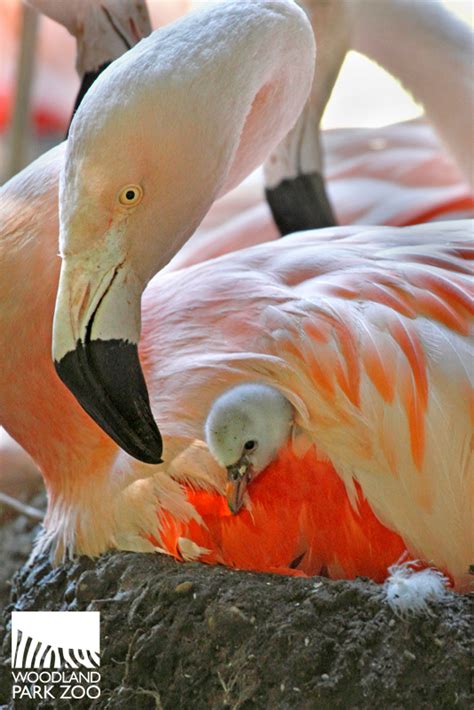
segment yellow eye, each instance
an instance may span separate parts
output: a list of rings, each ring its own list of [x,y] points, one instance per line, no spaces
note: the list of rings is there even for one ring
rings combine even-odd
[[[120,192],[118,197],[120,204],[124,206],[129,207],[135,206],[140,203],[143,197],[143,189],[138,185],[126,185]]]

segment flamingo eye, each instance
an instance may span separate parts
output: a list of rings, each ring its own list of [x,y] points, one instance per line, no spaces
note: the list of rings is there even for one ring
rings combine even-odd
[[[244,444],[244,448],[246,451],[250,451],[254,449],[256,445],[256,442],[253,440],[249,440]]]
[[[121,205],[126,207],[130,207],[135,206],[140,203],[143,197],[143,189],[138,185],[127,185],[120,191],[118,199]]]

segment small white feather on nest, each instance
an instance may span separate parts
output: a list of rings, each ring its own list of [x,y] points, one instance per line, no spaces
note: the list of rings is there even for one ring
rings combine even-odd
[[[417,615],[434,615],[429,606],[430,603],[439,603],[445,601],[449,595],[447,587],[449,581],[439,570],[428,568],[420,570],[416,570],[417,561],[410,561],[393,565],[388,569],[389,575],[384,584],[384,594],[387,602],[396,615],[404,618]]]

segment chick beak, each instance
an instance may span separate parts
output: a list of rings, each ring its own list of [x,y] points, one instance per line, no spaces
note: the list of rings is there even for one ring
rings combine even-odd
[[[238,513],[243,504],[244,496],[247,486],[251,479],[253,474],[253,469],[252,465],[246,456],[242,456],[235,464],[227,467],[227,473],[228,481],[226,485],[226,495],[227,501],[230,511],[234,514]]]

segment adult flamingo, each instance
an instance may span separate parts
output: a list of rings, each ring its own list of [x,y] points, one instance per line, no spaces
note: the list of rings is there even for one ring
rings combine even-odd
[[[340,223],[401,225],[433,218],[472,212],[472,200],[452,160],[442,151],[428,126],[415,122],[379,129],[340,130],[322,134],[330,196]],[[297,175],[297,156],[291,146],[303,144],[305,176],[303,182],[313,179],[320,185],[322,162],[317,128],[341,61],[348,47],[358,45],[362,51],[369,40],[363,38],[375,20],[363,21],[366,5],[348,21],[346,7],[340,3],[329,4],[307,0],[304,5],[308,11],[318,44],[318,70],[306,111],[289,139],[278,148],[268,162],[268,167],[279,161],[280,177],[288,183],[292,175]],[[144,2],[97,3],[70,3],[65,7],[49,0],[30,0],[30,4],[61,23],[78,38],[77,68],[83,82],[76,106],[86,87],[102,68],[151,30]],[[256,204],[257,189],[254,181],[251,186],[242,188],[215,204],[203,225],[166,268],[176,269],[231,251],[278,237],[279,232],[264,201]],[[4,435],[0,447],[0,476],[3,488],[14,490],[16,471],[33,470],[31,459],[13,442]],[[448,45],[455,39],[460,52],[465,44],[465,29],[432,4],[436,19],[423,15],[421,25],[425,37],[427,25],[446,44],[446,26],[450,28]],[[295,199],[291,219],[307,219],[308,215],[294,191],[298,178],[289,191]],[[392,44],[379,46],[378,60],[394,69],[394,61],[385,58],[384,51],[390,56],[393,52]],[[410,64],[398,59],[406,83],[412,88]],[[432,52],[424,42],[425,58],[438,62],[437,52]],[[465,84],[466,73],[460,66],[456,75],[459,82]],[[357,22],[359,40],[354,39],[353,23]],[[313,220],[318,218],[318,204],[314,202]],[[424,92],[429,91],[430,82],[424,79]],[[413,8],[407,12],[414,12],[420,24],[419,11]],[[274,168],[269,173],[271,182],[276,177]],[[400,22],[393,22],[391,32],[395,31]],[[96,41],[98,32],[101,36],[100,47]],[[403,5],[398,11],[403,20]],[[383,19],[379,12],[377,23]]]
[[[299,97],[301,107],[310,82],[313,59],[311,33],[304,17],[292,3],[277,0],[271,2],[224,4],[209,14],[192,17],[147,40],[103,74],[86,98],[74,122],[69,147],[69,155],[61,199],[62,243],[64,258],[55,322],[54,345],[60,371],[95,418],[101,420],[126,449],[148,461],[161,458],[161,441],[152,415],[147,410],[147,394],[134,357],[134,346],[111,342],[119,338],[139,338],[139,277],[158,269],[188,235],[216,193],[243,176],[295,119],[299,108],[296,102],[287,103],[287,77],[277,64],[285,58],[285,72],[292,72],[284,50],[297,53],[299,68],[306,65],[309,78]],[[157,279],[147,293],[144,311],[142,358],[153,396],[152,401],[165,434],[167,469],[140,463],[123,453],[87,416],[54,376],[48,354],[51,331],[51,319],[59,265],[55,258],[57,226],[56,206],[49,198],[56,181],[62,149],[54,150],[5,187],[5,238],[2,259],[2,303],[14,303],[16,307],[2,310],[2,352],[7,365],[0,393],[4,422],[13,435],[27,447],[42,467],[51,496],[46,538],[60,555],[67,549],[95,554],[111,546],[138,549],[153,549],[153,544],[172,549],[167,531],[173,530],[170,520],[178,525],[203,521],[178,478],[213,491],[225,489],[225,472],[191,443],[215,396],[239,379],[250,379],[248,370],[235,377],[245,338],[252,334],[252,318],[243,320],[249,330],[238,331],[232,343],[228,329],[237,323],[228,313],[223,331],[216,329],[215,338],[208,338],[197,315],[205,315],[203,308],[196,308],[196,332],[192,315],[178,325],[180,298],[196,274],[202,290],[194,293],[196,304],[219,298],[223,293],[222,279],[202,279],[217,263],[224,276],[228,295],[235,296],[235,307],[239,306],[236,290],[228,280],[231,273],[243,283],[258,249],[269,255],[276,245],[260,247],[221,260]],[[199,135],[182,134],[179,126],[168,117],[190,93],[181,84],[163,105],[162,124],[169,142],[156,147],[157,152],[176,148],[175,161],[157,160],[167,171],[155,177],[162,185],[156,192],[161,202],[160,228],[154,245],[142,237],[152,232],[156,211],[143,212],[157,183],[147,182],[145,188],[138,182],[134,155],[120,155],[120,171],[111,171],[111,164],[102,160],[115,156],[117,143],[106,129],[107,117],[102,114],[103,123],[95,137],[87,133],[87,119],[104,97],[114,100],[113,89],[121,86],[139,52],[153,52],[156,87],[167,94],[175,88],[162,80],[168,77],[170,54],[183,64],[183,78],[193,83],[192,64],[184,51],[199,55],[211,46],[220,48],[223,66],[237,46],[229,45],[228,21],[240,19],[245,27],[247,48],[255,40],[254,52],[264,44],[265,35],[274,40],[276,31],[280,33],[279,48],[283,55],[265,53],[265,61],[255,61],[253,75],[243,69],[237,73],[243,84],[238,103],[224,88],[213,127],[203,126],[196,119],[201,115],[194,105],[194,124],[185,126]],[[399,280],[372,284],[375,290],[362,297],[394,312],[395,345],[407,358],[404,382],[394,381],[394,389],[409,398],[411,381],[420,382],[421,400],[412,395],[412,409],[396,410],[405,427],[404,442],[420,464],[420,436],[413,444],[406,430],[406,413],[426,403],[424,397],[437,397],[437,385],[425,392],[423,372],[419,359],[420,337],[430,358],[434,347],[430,339],[417,333],[403,335],[404,323],[396,328],[400,313],[414,307],[409,297],[407,305],[395,287],[410,289],[401,273]],[[420,301],[421,320],[440,320],[454,332],[451,340],[461,360],[464,356],[459,342],[464,326],[465,310],[457,282],[464,268],[459,260],[460,253],[441,256],[438,265],[446,272],[441,280],[420,280],[423,287],[430,286],[432,295]],[[296,263],[300,285],[316,276],[326,262],[317,246],[319,237],[310,234],[302,248],[301,238],[279,245],[282,262],[266,260],[271,266],[256,279],[263,289],[262,298],[254,307],[269,306],[272,313],[282,304],[273,294],[264,295],[265,283],[273,289],[275,275],[291,279]],[[216,356],[210,360],[212,388],[205,388],[197,400],[188,381],[186,389],[174,369],[178,363],[183,377],[192,364],[186,358],[198,346],[206,358],[211,342]],[[367,550],[378,535],[388,536],[392,562],[404,546],[396,531],[405,535],[403,521],[391,522],[397,531],[386,530],[369,511],[360,524]],[[465,532],[462,524],[452,557],[445,559],[445,548],[435,560],[450,572],[460,588],[465,580]],[[210,164],[202,153],[204,140],[220,141],[222,162]],[[113,173],[121,187],[112,189],[111,213],[107,218],[101,210],[100,201],[106,198],[107,176]],[[355,394],[342,364],[337,359],[338,385],[349,399]],[[224,342],[231,346],[236,367],[216,368]],[[315,247],[316,264],[301,271],[297,253],[305,255],[308,244]],[[174,539],[180,553],[189,555],[201,547],[198,540],[186,537],[184,542]],[[331,575],[358,573],[357,555],[351,571],[341,560],[331,566]],[[146,100],[132,127],[157,117]],[[340,486],[334,507],[327,508],[331,518],[348,501],[344,486]],[[38,367],[20,382],[17,374],[20,362],[29,363],[33,356]],[[215,87],[201,84],[197,108],[206,106]],[[123,362],[133,378],[117,382],[116,373],[108,374]],[[377,254],[377,231],[368,240],[361,239],[365,250]],[[388,561],[382,556],[374,561],[373,576],[382,575]],[[212,67],[218,86],[224,71],[214,54]],[[30,331],[21,338],[15,337],[15,323],[19,318]],[[300,552],[293,558],[275,561],[279,570],[294,566]],[[319,461],[337,486],[341,481],[330,464]],[[341,356],[346,358],[350,350],[350,339],[340,338]],[[273,361],[272,352],[259,351],[256,359],[264,369],[266,357]],[[189,180],[179,202],[171,185],[178,190],[185,175]],[[182,148],[182,138],[193,155],[193,175],[186,166],[190,156]],[[97,270],[110,269],[110,279],[95,281]],[[37,279],[26,282],[25,271],[32,262]],[[350,296],[354,287],[344,283],[339,297]],[[230,125],[227,120],[230,107],[241,118]],[[93,235],[104,227],[109,236],[96,242]],[[334,231],[335,241],[358,230]],[[104,352],[113,352],[113,360],[105,365],[100,360]],[[84,224],[90,228],[90,242],[82,243]],[[353,258],[358,251],[356,236],[348,249]],[[243,514],[230,519],[237,533]],[[463,480],[464,468],[455,460],[456,475]],[[100,387],[91,393],[87,380],[92,377]],[[390,234],[379,237],[381,245],[394,239]],[[443,491],[447,479],[440,477],[434,479]],[[114,151],[108,153],[105,137],[114,144]],[[290,311],[287,316],[297,324],[299,315]],[[262,152],[255,155],[251,149],[253,140]],[[36,208],[44,199],[44,206],[40,219]],[[376,354],[372,358],[372,373],[377,370]],[[129,263],[113,263],[116,257],[125,258]],[[123,105],[125,118],[133,103]],[[122,131],[127,124],[114,122],[114,126]],[[89,150],[94,150],[94,161],[86,159]],[[237,32],[230,37],[237,44],[241,39]],[[89,284],[74,283],[76,278],[89,280]],[[136,396],[134,385],[141,387],[141,398]],[[413,237],[414,242],[426,240],[417,233]],[[464,411],[458,414],[464,432]],[[260,378],[265,376],[259,369],[251,371]],[[20,203],[23,223],[17,223]],[[458,227],[461,242],[465,227]],[[347,518],[352,527],[357,516]],[[87,207],[83,207],[84,191],[87,196]],[[133,245],[129,240],[132,233],[136,235]],[[112,227],[117,240],[110,239]],[[383,367],[378,382],[383,384]],[[454,385],[452,397],[459,397]],[[283,536],[288,529],[276,529]],[[164,315],[157,317],[156,306]],[[130,259],[137,260],[130,270]],[[270,530],[275,542],[275,527]],[[373,532],[366,535],[367,524]],[[227,41],[219,45],[219,36]],[[35,233],[35,242],[27,238]],[[193,383],[199,382],[199,371]],[[268,131],[270,115],[272,131]]]

